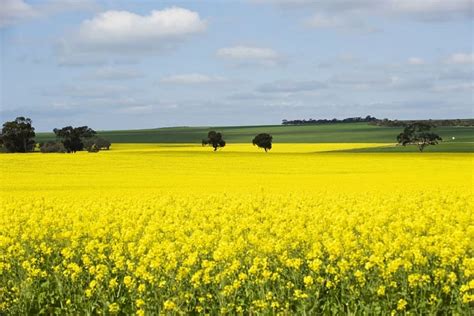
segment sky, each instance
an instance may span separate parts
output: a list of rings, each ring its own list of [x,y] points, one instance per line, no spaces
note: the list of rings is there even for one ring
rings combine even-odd
[[[0,118],[2,122],[20,116],[30,117],[37,131],[49,131],[56,127],[87,125],[98,130],[151,128],[171,126],[207,126],[279,124],[283,119],[340,118],[371,115],[379,118],[408,119],[473,118],[474,67],[473,40],[474,0],[211,0],[198,1],[28,0],[0,0]]]

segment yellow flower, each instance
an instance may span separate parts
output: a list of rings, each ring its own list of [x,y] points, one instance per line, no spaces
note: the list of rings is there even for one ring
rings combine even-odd
[[[120,310],[120,306],[116,303],[111,303],[113,304],[109,304],[108,308],[110,313],[118,313]]]
[[[313,285],[314,281],[312,277],[310,276],[305,276],[303,282],[304,280],[304,284],[307,286],[309,286]]]
[[[109,288],[114,289],[118,286],[118,283],[116,278],[114,278],[110,280],[109,283]]]
[[[399,311],[405,310],[405,309],[407,305],[407,301],[403,299],[400,299],[397,304],[397,310],[401,310]]]
[[[125,276],[123,280],[124,283],[126,287],[131,287],[133,283],[132,278],[129,276]]]
[[[385,294],[385,286],[382,285],[378,287],[377,291],[377,295],[380,296],[384,296]]]
[[[164,309],[170,311],[175,309],[176,308],[176,304],[172,301],[170,300],[166,300],[164,303]]]

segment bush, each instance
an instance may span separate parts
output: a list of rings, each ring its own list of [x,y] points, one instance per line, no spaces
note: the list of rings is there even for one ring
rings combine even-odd
[[[66,153],[67,151],[63,144],[60,142],[49,141],[49,142],[40,144],[40,151],[43,153]]]
[[[86,148],[89,153],[96,153],[100,151],[100,148],[95,144],[90,145],[92,146],[86,147]]]
[[[103,138],[99,137],[94,137],[92,138],[88,138],[83,141],[84,147],[88,152],[97,152],[104,149],[109,150],[111,145],[111,142]]]
[[[99,137],[96,137],[95,140],[95,145],[101,150],[105,149],[108,150],[110,149],[111,143],[109,140]]]

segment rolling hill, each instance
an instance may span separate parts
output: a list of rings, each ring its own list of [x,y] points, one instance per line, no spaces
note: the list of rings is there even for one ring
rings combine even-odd
[[[178,127],[134,130],[99,131],[99,135],[109,140],[113,143],[200,143],[209,130],[214,130],[222,132],[227,143],[249,143],[256,134],[264,132],[269,133],[273,136],[274,143],[349,143],[395,143],[396,136],[402,131],[400,127],[383,127],[361,123],[341,123],[327,125],[292,125],[288,126],[278,125],[256,126],[232,126],[210,127]],[[439,127],[434,130],[445,140],[441,145],[428,147],[426,151],[459,152],[474,152],[474,127]],[[412,151],[416,148],[385,147],[368,149],[368,151],[381,151],[385,152],[398,151]],[[53,133],[37,133],[37,141],[39,142],[56,139]],[[361,148],[356,151],[365,151]]]

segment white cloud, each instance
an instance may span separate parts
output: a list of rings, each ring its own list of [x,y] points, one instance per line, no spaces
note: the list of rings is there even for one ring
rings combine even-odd
[[[337,28],[345,26],[345,24],[344,20],[338,17],[334,16],[327,16],[319,14],[317,14],[312,17],[308,19],[306,24],[311,27],[318,28]]]
[[[437,85],[433,87],[433,91],[438,92],[459,92],[470,91],[474,91],[474,84],[473,82],[470,82],[466,83],[451,84],[443,85]]]
[[[98,7],[93,0],[83,0],[79,1],[73,0],[52,0],[40,2],[39,4],[31,5],[23,0],[1,0],[0,13],[0,28],[15,24],[35,18],[46,17],[70,11],[92,11],[97,9]]]
[[[150,104],[146,105],[141,105],[128,107],[122,108],[118,110],[119,113],[132,114],[150,114],[153,112],[154,108],[154,106]]]
[[[469,69],[469,67],[464,68],[466,69],[459,69],[459,67],[454,67],[454,69],[447,69],[441,70],[437,76],[437,79],[441,80],[456,81],[470,81],[470,82],[474,81],[474,75],[473,71]]]
[[[374,32],[378,30],[373,27],[368,26],[365,22],[359,19],[355,19],[342,16],[331,15],[331,16],[317,13],[310,18],[305,21],[305,25],[312,28],[337,29],[367,33],[368,32]]]
[[[86,62],[96,59],[118,56],[140,55],[154,53],[173,48],[180,42],[191,36],[206,30],[207,23],[201,18],[197,12],[178,7],[173,7],[160,10],[154,10],[148,15],[141,15],[126,11],[107,11],[100,14],[91,19],[82,22],[77,32],[70,37],[62,40],[60,44],[60,62],[64,64]]]
[[[158,11],[153,11],[147,16],[143,16],[126,11],[109,11],[102,13],[90,20],[83,21],[79,31],[79,40],[88,45],[100,47],[107,49],[111,47],[121,47],[125,46],[130,49],[129,45],[135,43],[149,45],[151,41],[159,41],[169,39],[173,39],[201,32],[206,29],[206,23],[200,18],[198,13],[185,9],[177,7],[173,7]]]
[[[447,58],[446,63],[453,64],[473,64],[474,62],[474,53],[457,53],[453,54]]]
[[[37,6],[38,11],[40,11],[43,15],[48,16],[65,12],[72,11],[96,11],[100,9],[100,6],[93,0],[51,0],[44,2],[41,6]]]
[[[245,46],[235,46],[231,47],[222,48],[217,51],[217,56],[221,58],[235,61],[241,63],[255,63],[272,66],[282,62],[282,57],[275,50],[268,48]]]
[[[123,80],[134,79],[144,77],[144,74],[137,70],[128,68],[114,67],[103,67],[96,70],[95,72],[85,75],[86,78],[94,79],[107,80]]]
[[[421,65],[425,64],[425,61],[421,58],[416,57],[412,57],[410,58],[409,58],[407,62],[409,63],[407,64],[414,65]]]
[[[189,74],[185,74],[173,75],[165,77],[160,80],[161,83],[176,84],[196,84],[217,83],[221,83],[226,81],[225,77],[216,76],[212,76],[196,73],[191,73]]]
[[[327,26],[334,23],[338,28],[340,21],[345,19],[349,15],[356,15],[360,17],[363,15],[382,16],[405,17],[422,21],[434,21],[464,18],[473,16],[473,0],[351,0],[266,0],[255,0],[252,2],[273,4],[286,9],[290,8],[297,9],[310,10],[327,15],[326,19],[318,22]]]
[[[13,24],[21,20],[34,17],[38,14],[33,8],[33,7],[26,3],[22,0],[2,0],[0,8],[0,27],[1,27]]]
[[[41,93],[45,96],[56,97],[65,97],[83,99],[103,99],[110,98],[110,96],[116,97],[122,95],[129,95],[133,92],[138,92],[135,90],[125,86],[115,85],[101,85],[78,83],[72,84],[65,84],[61,86],[53,88],[47,89]]]
[[[343,86],[352,88],[357,89],[365,89],[377,87],[382,86],[387,86],[395,83],[399,79],[393,76],[391,77],[386,74],[374,73],[360,72],[358,73],[350,73],[340,74],[333,76],[330,80],[331,86]]]
[[[294,93],[299,92],[319,90],[327,87],[325,84],[318,81],[311,80],[309,81],[302,81],[280,80],[282,81],[277,81],[261,85],[257,90],[264,93]]]
[[[473,4],[472,0],[385,0],[386,4],[386,11],[400,14],[417,15],[419,18],[427,20],[436,19],[446,19],[465,16],[473,16]]]
[[[237,102],[252,100],[258,100],[281,99],[281,95],[277,95],[264,93],[250,92],[238,92],[240,93],[235,93],[230,95],[226,97],[226,99],[234,101],[239,101]]]

